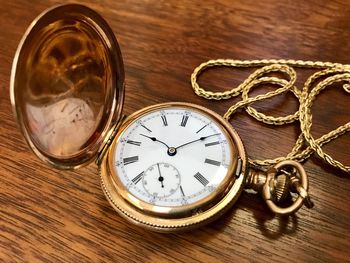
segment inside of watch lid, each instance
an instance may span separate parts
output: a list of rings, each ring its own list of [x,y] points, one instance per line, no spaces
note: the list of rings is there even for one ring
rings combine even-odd
[[[17,116],[27,139],[42,155],[56,159],[69,159],[87,152],[96,151],[102,140],[101,136],[111,121],[111,115],[114,111],[115,103],[115,70],[109,49],[111,45],[101,35],[101,30],[95,28],[96,24],[89,21],[83,16],[73,13],[51,22],[41,21],[33,27],[24,41],[17,61],[14,92]]]

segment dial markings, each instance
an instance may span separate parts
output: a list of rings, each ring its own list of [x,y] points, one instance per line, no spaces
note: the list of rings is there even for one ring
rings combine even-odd
[[[141,142],[131,140],[127,140],[127,143],[130,144],[137,146],[140,146],[141,144]]]
[[[207,186],[209,182],[201,173],[197,172],[194,176],[203,186]]]
[[[164,126],[168,126],[168,124],[167,119],[165,115],[161,115],[161,118]]]
[[[135,185],[136,184],[142,179],[144,175],[144,171],[142,172],[132,179],[132,181]]]
[[[125,165],[127,165],[138,161],[139,159],[139,157],[137,156],[131,156],[133,157],[128,157],[123,159],[124,166]]]
[[[210,123],[208,123],[206,124],[195,133],[198,133],[208,126]]]
[[[184,107],[177,106],[162,108],[149,112],[145,112],[133,121],[118,138],[118,145],[115,149],[116,153],[113,157],[113,166],[127,191],[141,201],[159,206],[179,207],[201,202],[206,198],[221,185],[225,176],[226,168],[231,165],[232,160],[230,142],[224,130],[210,115]],[[174,157],[169,157],[167,149],[172,147],[179,150]],[[187,156],[185,150],[179,152],[186,147],[195,154],[201,154],[197,157]],[[183,137],[184,144],[178,146],[182,141],[174,140],[179,136]],[[220,175],[220,178],[213,180],[211,174]],[[159,152],[152,151],[154,147],[159,147]],[[177,167],[182,167],[181,173],[177,171]],[[183,168],[182,162],[186,162],[187,167]],[[199,158],[201,163],[193,162]]]
[[[205,163],[217,166],[220,166],[221,164],[221,162],[206,158],[205,161]]]
[[[182,118],[180,126],[185,127],[187,123],[189,116],[187,115],[183,115]]]
[[[207,143],[206,142],[205,147],[212,146],[220,144],[220,142],[218,141],[214,141],[216,142]]]

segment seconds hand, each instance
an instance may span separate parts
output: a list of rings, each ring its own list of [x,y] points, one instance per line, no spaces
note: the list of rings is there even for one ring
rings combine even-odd
[[[187,145],[198,141],[202,141],[210,137],[215,136],[220,134],[221,133],[218,133],[214,134],[206,136],[200,138],[186,143],[176,147],[174,148],[177,149],[179,148]]]
[[[160,170],[159,163],[157,163],[157,164],[159,175],[158,179],[161,183],[161,187],[164,188],[163,181],[164,181],[164,177],[162,177]]]

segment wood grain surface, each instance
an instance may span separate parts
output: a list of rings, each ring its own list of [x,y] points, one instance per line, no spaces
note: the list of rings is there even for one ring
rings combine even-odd
[[[129,224],[110,207],[101,189],[96,166],[92,165],[75,171],[59,171],[45,165],[32,154],[19,131],[12,113],[9,96],[9,83],[12,60],[23,33],[32,20],[45,9],[65,1],[9,1],[1,0],[0,7],[0,232],[0,262],[159,262],[164,261],[197,262],[350,262],[350,176],[330,167],[314,156],[304,164],[310,179],[310,192],[315,203],[313,210],[302,208],[297,215],[286,218],[274,217],[259,197],[244,192],[236,206],[214,223],[194,231],[176,234],[157,234]],[[221,58],[249,59],[286,58],[350,63],[350,2],[319,0],[301,1],[252,0],[228,1],[121,1],[80,1],[101,14],[107,21],[117,36],[123,54],[126,76],[126,94],[124,113],[128,114],[152,104],[171,101],[182,101],[196,103],[222,114],[238,99],[221,102],[205,100],[196,96],[190,87],[190,75],[195,67],[208,59]],[[283,155],[289,152],[299,132],[297,125],[274,128],[255,122],[243,112],[234,117],[231,122],[241,135],[250,156],[263,159]],[[350,95],[338,87],[321,93],[313,107],[314,121],[312,132],[316,138],[349,120]],[[252,71],[244,70],[215,69],[203,75],[200,84],[211,90],[224,90],[239,84]],[[297,103],[290,93],[255,105],[260,111],[281,115],[297,110]],[[346,134],[325,147],[326,151],[344,163],[350,164],[350,135]],[[312,71],[300,71],[300,86]],[[254,94],[264,91],[258,89]]]

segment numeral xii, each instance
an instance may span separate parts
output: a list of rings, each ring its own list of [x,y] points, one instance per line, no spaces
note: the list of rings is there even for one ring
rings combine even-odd
[[[183,115],[182,118],[180,126],[185,127],[187,123],[189,116],[185,115]]]
[[[165,115],[161,115],[161,118],[164,126],[168,126],[168,124],[167,119]]]

